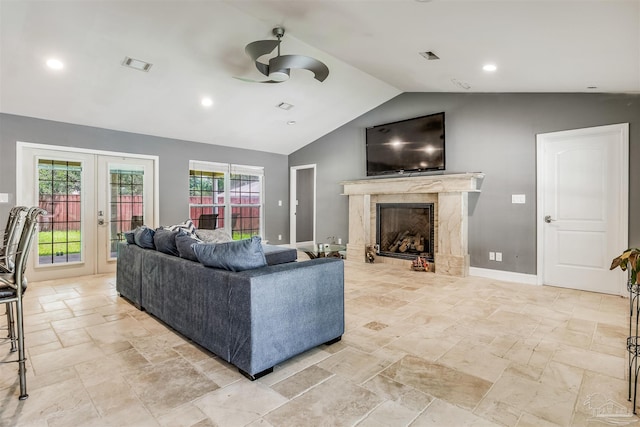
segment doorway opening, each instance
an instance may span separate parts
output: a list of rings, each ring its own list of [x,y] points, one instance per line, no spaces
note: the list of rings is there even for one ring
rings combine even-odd
[[[296,166],[290,168],[290,244],[294,246],[314,244],[316,239],[316,164]]]

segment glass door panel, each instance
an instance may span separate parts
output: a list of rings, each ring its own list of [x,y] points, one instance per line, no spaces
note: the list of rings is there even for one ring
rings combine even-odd
[[[97,273],[106,273],[115,271],[119,243],[124,241],[124,232],[132,230],[139,226],[144,225],[155,228],[154,209],[154,161],[150,159],[144,159],[124,157],[98,156],[98,214],[98,250]]]
[[[40,228],[37,236],[38,250],[37,265],[57,264],[83,261],[82,243],[82,166],[81,162],[46,159],[38,159],[38,205],[48,213],[40,219]]]
[[[133,165],[126,165],[122,167],[111,165],[109,173],[110,181],[110,204],[109,208],[110,212],[109,240],[110,252],[110,258],[114,260],[117,256],[117,247],[119,242],[124,241],[124,232],[132,230],[144,224],[144,167]]]

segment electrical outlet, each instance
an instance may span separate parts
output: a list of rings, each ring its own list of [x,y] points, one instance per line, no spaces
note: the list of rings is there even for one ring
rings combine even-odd
[[[500,252],[496,252],[495,255],[495,260],[498,262],[502,262],[502,253]]]
[[[489,252],[489,259],[490,261],[494,261],[495,259],[495,252]]]
[[[282,235],[279,234],[278,236],[278,240],[282,240]]]
[[[338,238],[338,244],[341,245],[342,243],[342,239],[340,238]]]
[[[282,200],[278,200],[278,206],[282,206]]]

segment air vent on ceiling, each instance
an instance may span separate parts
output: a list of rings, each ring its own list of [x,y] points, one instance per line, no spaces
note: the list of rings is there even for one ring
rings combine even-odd
[[[468,90],[472,87],[466,82],[462,81],[455,78],[452,78],[451,81],[453,84],[465,90]]]
[[[440,59],[434,52],[430,51],[425,51],[427,52],[420,52],[419,54],[428,60],[438,60]]]
[[[285,110],[289,110],[293,108],[294,106],[294,105],[284,102],[282,102],[276,106],[279,108]]]
[[[153,64],[143,61],[127,57],[126,56],[122,63],[123,66],[125,66],[141,71],[148,72],[152,66]]]

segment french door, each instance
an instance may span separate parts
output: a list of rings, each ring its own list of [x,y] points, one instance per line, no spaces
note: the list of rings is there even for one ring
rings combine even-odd
[[[81,151],[31,144],[18,144],[17,204],[22,205],[39,206],[48,212],[39,220],[39,228],[32,246],[27,273],[29,279],[37,281],[84,275],[115,272],[118,242],[123,240],[125,232],[143,224],[154,226],[156,222],[156,187],[155,183],[157,159],[152,157],[134,157],[127,155],[110,155],[103,152]]]

